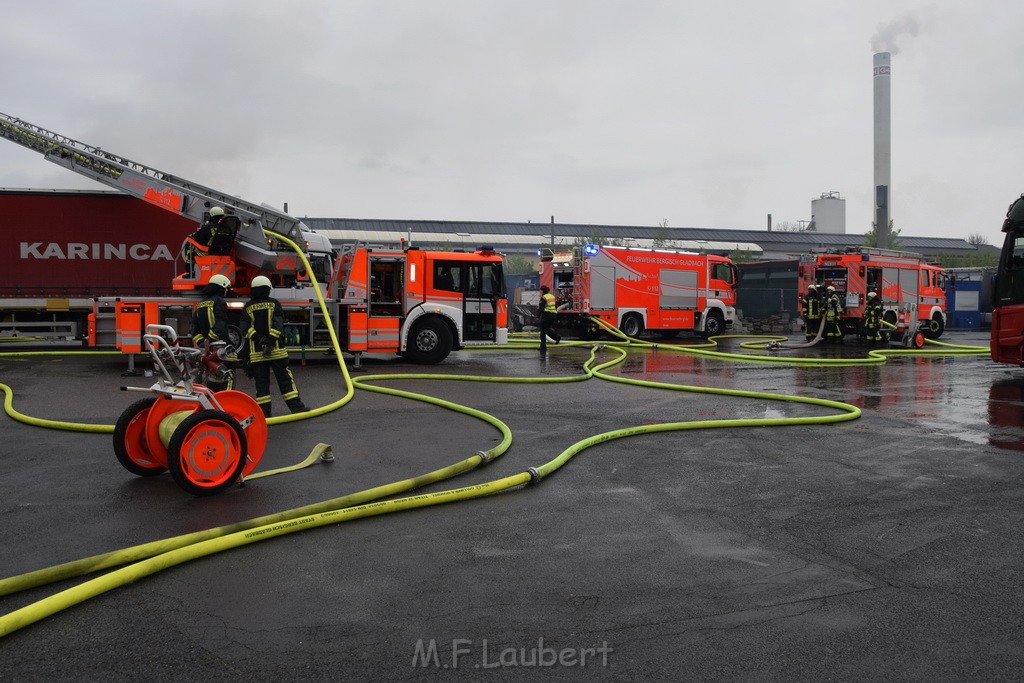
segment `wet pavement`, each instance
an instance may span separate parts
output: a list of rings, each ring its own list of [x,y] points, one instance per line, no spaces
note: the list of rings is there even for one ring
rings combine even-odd
[[[1024,598],[1020,591],[1024,519],[1024,371],[994,364],[986,356],[900,357],[875,366],[799,367],[728,361],[661,350],[634,352],[610,374],[679,384],[844,400],[864,410],[861,419],[837,424],[679,431],[633,437],[594,445],[540,483],[510,493],[319,528],[213,555],[120,587],[0,639],[0,680],[414,680],[428,677],[517,680],[543,675],[563,679],[1016,679],[1024,670]],[[278,512],[421,474],[496,446],[500,434],[478,419],[408,400],[359,390],[349,406],[316,419],[272,427],[262,469],[293,464],[319,442],[331,443],[337,461],[255,481],[210,498],[194,498],[167,477],[135,478],[116,462],[110,436],[40,429],[2,417],[0,459],[0,576],[9,576],[127,546]],[[488,466],[427,489],[436,491],[490,481],[541,465],[581,439],[614,429],[665,422],[834,414],[814,405],[653,389],[599,380],[557,384],[503,384],[415,379],[387,384],[475,407],[505,420],[515,436],[511,450]],[[13,387],[15,409],[38,418],[109,424],[139,395],[118,392],[119,385],[147,386],[150,379],[120,377],[125,360],[115,357],[0,357],[0,381]],[[427,373],[551,377],[578,374],[588,352],[562,344],[541,355],[529,349],[459,352]],[[344,393],[334,361],[313,357],[292,367],[307,406],[325,405]],[[0,615],[76,584],[79,578],[0,598]],[[384,356],[364,359],[362,374],[424,372],[424,368]],[[862,346],[778,352],[826,357],[864,355]],[[985,346],[986,334],[946,332],[943,341]]]

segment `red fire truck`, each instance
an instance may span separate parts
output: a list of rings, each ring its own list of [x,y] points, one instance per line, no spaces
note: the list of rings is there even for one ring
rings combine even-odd
[[[1009,206],[1002,228],[1005,235],[993,288],[993,311],[990,344],[991,359],[995,362],[1006,363],[1024,367],[1024,194]]]
[[[501,255],[486,247],[472,253],[422,250],[409,246],[377,246],[353,241],[335,248],[328,239],[287,214],[145,166],[0,113],[0,136],[42,154],[48,160],[141,200],[139,210],[120,215],[92,208],[92,217],[82,220],[83,196],[4,196],[1,205],[28,207],[0,217],[0,226],[10,219],[16,221],[5,240],[0,267],[12,276],[0,290],[0,324],[30,336],[57,323],[75,325],[71,335],[97,346],[113,346],[128,354],[141,353],[143,333],[148,324],[169,324],[185,335],[200,291],[214,273],[228,276],[244,296],[254,275],[268,275],[286,312],[286,342],[294,346],[326,346],[329,340],[326,319],[333,321],[343,351],[359,356],[362,352],[395,352],[419,363],[437,363],[462,346],[504,343],[507,339],[507,311]],[[207,219],[212,207],[223,207],[236,231],[228,254],[199,253],[186,265],[181,244],[187,228]],[[325,315],[308,275],[316,278],[327,304]],[[120,199],[102,198],[105,208],[127,209]],[[309,272],[288,242],[298,246],[309,263]],[[243,300],[230,301],[231,315],[239,316]],[[81,328],[85,309],[88,330]]]
[[[540,281],[556,295],[560,323],[573,329],[583,338],[592,338],[601,332],[590,317],[600,318],[633,338],[645,330],[655,330],[668,337],[685,330],[708,337],[720,334],[733,325],[735,318],[737,272],[729,257],[672,250],[590,245],[542,255]]]
[[[920,254],[863,247],[839,252],[805,255],[798,267],[800,300],[806,295],[808,285],[814,283],[820,288],[832,286],[846,307],[841,316],[841,326],[845,334],[862,334],[867,293],[872,290],[879,296],[883,310],[883,320],[903,330],[916,331],[920,329],[928,338],[936,339],[943,333],[946,323],[946,276],[941,266],[927,263]]]

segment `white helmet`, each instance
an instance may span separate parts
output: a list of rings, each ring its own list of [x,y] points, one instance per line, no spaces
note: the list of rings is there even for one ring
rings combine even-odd
[[[225,290],[230,289],[232,285],[231,280],[222,274],[216,274],[210,277],[209,283],[212,284],[222,286]]]
[[[265,276],[261,275],[254,278],[251,283],[251,288],[264,287],[272,287],[272,282]]]
[[[816,290],[817,286],[814,284],[812,283],[808,285],[807,289],[811,291]]]
[[[877,295],[874,291],[870,291],[867,296],[870,298],[873,298],[877,296]]]
[[[209,216],[222,216],[225,214],[225,210],[219,206],[215,206],[209,210]]]
[[[836,291],[835,290],[835,287],[830,285],[830,286],[827,287],[827,291],[832,292]]]

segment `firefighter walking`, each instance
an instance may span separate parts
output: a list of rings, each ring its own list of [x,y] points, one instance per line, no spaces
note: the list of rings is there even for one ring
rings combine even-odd
[[[843,334],[840,325],[840,316],[843,309],[842,303],[833,286],[827,287],[824,303],[825,317],[825,331],[824,335],[826,342],[830,342],[843,343]]]
[[[203,298],[196,306],[191,319],[190,332],[193,343],[197,348],[219,346],[223,348],[222,359],[235,361],[228,336],[228,309],[225,297],[232,284],[229,278],[221,274],[214,274],[202,291]],[[218,382],[207,380],[207,384],[212,390],[233,389],[234,375],[230,365],[226,365],[221,372],[225,378]]]
[[[805,326],[805,333],[806,341],[810,342],[815,339],[820,328],[822,315],[821,306],[821,300],[818,294],[816,285],[812,283],[807,286],[807,291],[803,298],[802,303]]]
[[[540,288],[541,293],[539,309],[540,319],[540,351],[545,353],[547,337],[550,335],[555,344],[560,343],[562,337],[552,330],[557,316],[556,297],[550,293],[550,288],[543,284]]]
[[[882,312],[881,302],[879,301],[876,292],[872,291],[867,294],[868,299],[864,316],[864,339],[870,345],[874,345],[883,340],[882,334],[880,329]]]
[[[301,400],[291,372],[288,366],[288,350],[283,346],[281,338],[284,332],[284,318],[283,309],[279,301],[271,296],[272,286],[268,277],[258,275],[251,282],[251,298],[245,305],[241,319],[241,328],[245,341],[243,356],[247,375],[255,381],[256,399],[266,417],[273,415],[270,391],[270,372],[274,373],[283,400],[292,414],[308,410]]]

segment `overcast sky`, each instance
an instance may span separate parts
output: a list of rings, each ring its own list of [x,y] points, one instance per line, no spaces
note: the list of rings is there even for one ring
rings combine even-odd
[[[892,52],[892,219],[904,235],[962,237],[979,232],[995,245],[1008,204],[1024,191],[1024,2],[1016,1],[818,0],[438,0],[226,1],[0,0],[1,111],[161,170],[258,202],[288,206],[293,216],[545,222],[628,225],[765,229],[769,212],[776,224],[810,220],[812,199],[833,190],[846,199],[847,233],[864,233],[873,222],[873,53]],[[10,142],[0,141],[0,187],[103,189]]]

